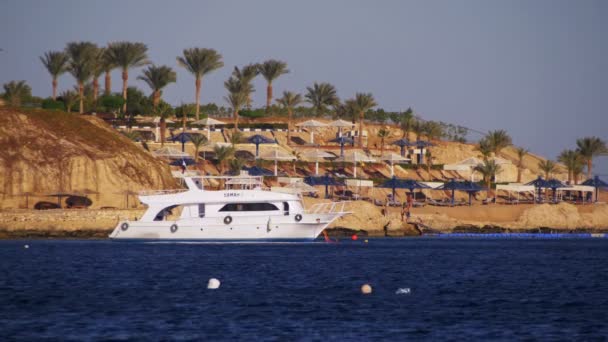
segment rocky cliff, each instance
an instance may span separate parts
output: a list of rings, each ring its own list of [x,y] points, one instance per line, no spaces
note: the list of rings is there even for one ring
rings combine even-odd
[[[34,195],[29,199],[29,206],[40,200],[54,201],[54,199],[43,196],[51,192],[88,192],[93,202],[93,207],[110,206],[121,207],[125,205],[125,192],[146,189],[174,188],[175,183],[166,164],[158,160],[128,139],[120,135],[101,120],[95,117],[61,112],[53,112],[40,110],[18,111],[2,107],[0,111],[0,191],[0,206],[17,208],[26,205],[23,194],[30,193]]]

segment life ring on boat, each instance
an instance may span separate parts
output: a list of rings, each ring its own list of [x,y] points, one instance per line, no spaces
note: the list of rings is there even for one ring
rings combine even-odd
[[[302,215],[300,214],[296,214],[295,216],[295,220],[296,222],[300,222],[302,219]]]
[[[223,222],[227,225],[231,223],[232,223],[233,220],[231,216],[226,216],[223,221],[225,221]]]
[[[175,233],[178,229],[178,226],[175,224],[174,224],[170,226],[170,229],[171,233]]]
[[[128,223],[124,222],[125,223],[121,224],[121,229],[122,231],[126,231],[129,227]]]

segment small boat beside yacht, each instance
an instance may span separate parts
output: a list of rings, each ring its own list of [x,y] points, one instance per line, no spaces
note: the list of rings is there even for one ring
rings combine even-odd
[[[263,177],[243,175],[237,176],[188,176],[181,177],[186,185],[186,189],[150,191],[140,193],[139,200],[148,208],[139,220],[119,222],[109,237],[115,240],[149,240],[238,241],[311,241],[317,238],[329,224],[338,218],[351,213],[347,210],[348,202],[318,203],[305,210],[300,191],[271,191],[263,185]],[[225,184],[225,190],[207,190],[203,185],[211,179]]]

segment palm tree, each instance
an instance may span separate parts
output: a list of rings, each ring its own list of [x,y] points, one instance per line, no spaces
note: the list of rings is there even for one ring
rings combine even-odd
[[[476,146],[476,150],[480,152],[484,160],[488,160],[490,157],[492,153],[492,144],[486,136],[479,141],[477,148]]]
[[[234,147],[236,146],[234,145],[241,143],[241,142],[243,139],[243,134],[239,131],[235,131],[229,136],[230,144]]]
[[[149,63],[147,55],[147,47],[145,44],[137,42],[129,42],[124,41],[118,42],[109,43],[108,48],[108,57],[113,65],[122,69],[123,90],[123,98],[125,102],[123,106],[123,112],[127,112],[127,101],[128,75],[129,69],[143,66]]]
[[[57,87],[58,85],[57,78],[63,74],[68,71],[68,66],[69,58],[64,52],[58,51],[49,51],[44,54],[40,59],[52,78],[52,99],[56,100]]]
[[[239,112],[242,107],[246,104],[248,96],[250,92],[251,88],[251,84],[246,84],[231,76],[224,84],[226,88],[229,92],[228,96],[224,97],[225,101],[231,106],[233,112],[233,116],[235,125],[235,130],[239,129],[238,128]]]
[[[497,130],[495,131],[490,131],[486,136],[486,137],[490,143],[491,148],[495,155],[499,154],[501,150],[511,145],[512,143],[512,139],[505,130]]]
[[[207,139],[205,135],[195,134],[191,136],[191,141],[193,144],[195,148],[195,162],[197,162],[199,157],[199,151],[201,147],[207,143]]]
[[[108,49],[105,47],[102,62],[102,68],[105,74],[104,91],[104,96],[110,96],[112,87],[111,82],[111,72],[117,67],[114,63]]]
[[[105,48],[98,48],[93,54],[92,60],[93,76],[93,80],[92,84],[93,88],[93,100],[96,104],[97,100],[99,91],[99,85],[98,78],[104,73],[106,50]]]
[[[377,135],[381,140],[381,150],[380,154],[382,157],[384,149],[385,139],[390,136],[391,133],[389,129],[383,128],[382,128],[378,131]]]
[[[272,82],[280,76],[289,73],[286,63],[281,61],[271,59],[266,61],[259,65],[259,71],[266,80],[267,82],[267,94],[266,105],[267,111],[270,106],[273,96],[273,91]]]
[[[365,112],[377,105],[371,93],[356,93],[354,101],[356,110],[359,114],[359,136],[358,143],[359,147],[363,147],[362,140],[362,135],[364,122],[364,118]]]
[[[192,48],[183,50],[183,57],[178,55],[177,60],[178,65],[182,66],[195,76],[195,88],[196,108],[195,115],[197,120],[199,120],[200,110],[200,96],[201,84],[203,76],[208,74],[224,66],[222,59],[222,55],[213,49],[199,48]]]
[[[593,137],[587,137],[577,140],[577,150],[583,158],[587,165],[587,178],[592,179],[593,158],[598,155],[607,151],[606,144],[604,141],[597,137],[591,136]]]
[[[545,173],[545,179],[549,179],[552,173],[556,171],[557,167],[556,163],[552,161],[547,159],[548,160],[543,160],[539,161],[538,165],[539,169]]]
[[[572,182],[574,179],[574,175],[575,171],[582,168],[584,161],[582,157],[578,152],[574,150],[567,149],[562,151],[558,157],[558,161],[564,164],[567,169],[568,173],[568,183]]]
[[[522,174],[524,157],[528,154],[528,150],[522,147],[518,147],[516,150],[517,156],[518,158],[516,166],[517,168],[517,183],[521,183],[521,176]]]
[[[335,87],[328,83],[321,83],[319,84],[315,82],[312,87],[307,87],[307,93],[305,96],[307,102],[311,103],[316,115],[319,116],[327,110],[327,106],[330,106],[334,104],[339,101],[337,96]]]
[[[176,72],[167,66],[157,66],[153,64],[143,71],[143,75],[138,76],[137,79],[143,81],[152,89],[153,93],[153,108],[156,109],[161,99],[161,95],[162,89],[168,85],[168,84],[176,82]]]
[[[123,132],[122,134],[126,137],[132,141],[136,142],[137,140],[141,138],[141,136],[139,132],[135,131],[131,131],[129,132]]]
[[[497,164],[495,160],[491,160],[485,159],[482,164],[477,165],[474,170],[482,174],[483,178],[486,183],[487,189],[490,194],[492,178],[494,178],[497,173],[501,171],[501,166]]]
[[[429,176],[429,180],[432,180],[431,170],[433,163],[434,158],[431,151],[427,149],[424,154],[426,165],[427,172]]]
[[[235,66],[232,75],[242,83],[248,85],[248,90],[250,90],[249,94],[247,94],[247,107],[251,109],[251,92],[256,91],[251,83],[255,77],[259,75],[260,71],[259,64],[249,64],[240,69]]]
[[[421,140],[424,132],[425,130],[425,126],[423,121],[415,118],[413,120],[412,126],[411,128],[413,133],[416,134],[416,138],[417,140]]]
[[[26,99],[31,96],[31,87],[23,80],[21,81],[11,81],[3,85],[4,91],[4,97],[13,107],[17,107],[21,106],[22,100]]]
[[[84,85],[90,80],[93,75],[94,67],[94,61],[98,49],[95,44],[88,42],[69,42],[66,47],[66,53],[70,58],[69,67],[69,71],[76,80],[78,85],[79,101],[79,113],[84,113]]]
[[[287,142],[289,145],[291,141],[290,139],[290,135],[292,128],[292,123],[293,109],[297,106],[302,103],[302,97],[300,94],[287,91],[284,91],[282,97],[276,100],[277,102],[287,110],[288,114],[288,125],[287,138]]]
[[[157,107],[153,109],[153,114],[160,117],[159,128],[160,126],[160,135],[161,147],[164,146],[165,141],[166,129],[166,119],[171,113],[171,108],[169,107],[161,106],[157,106]]]
[[[229,167],[231,172],[238,174],[245,164],[247,162],[242,158],[237,157],[235,158],[231,158],[229,162]]]
[[[61,93],[60,96],[66,107],[66,111],[70,114],[73,105],[77,100],[79,95],[75,92],[68,90]]]
[[[403,138],[407,138],[409,141],[410,137],[410,131],[412,130],[415,120],[414,116],[413,111],[411,108],[407,108],[409,109],[403,113],[401,119],[400,125],[403,131],[402,139]]]
[[[224,172],[227,160],[233,157],[235,152],[235,150],[233,146],[222,146],[216,145],[214,148],[214,153],[217,161],[220,174],[223,174]]]

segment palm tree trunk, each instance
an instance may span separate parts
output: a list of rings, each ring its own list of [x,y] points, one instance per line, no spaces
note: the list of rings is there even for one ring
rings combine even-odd
[[[127,109],[127,102],[126,104],[127,99],[127,95],[128,79],[128,72],[125,68],[122,73],[123,85],[123,98],[125,101],[124,105],[123,106],[123,113],[126,113]]]
[[[234,123],[235,133],[238,129],[238,125],[239,119],[238,110],[234,110],[233,115],[234,119]]]
[[[79,113],[82,114],[83,114],[84,110],[84,105],[83,101],[84,93],[84,86],[82,82],[79,82],[78,86],[79,90]]]
[[[98,78],[94,78],[93,81],[93,100],[96,105],[97,102],[98,95],[99,89],[99,85]]]
[[[269,82],[267,86],[267,92],[266,107],[267,111],[270,107],[273,94],[273,88],[271,83]]]
[[[587,161],[587,178],[590,179],[592,178],[592,166],[593,168],[592,158],[590,157]]]
[[[384,137],[382,137],[381,140],[381,151],[380,156],[384,155],[383,154],[384,148]]]
[[[197,77],[195,81],[195,90],[196,104],[196,108],[195,112],[196,120],[199,120],[200,110],[200,99],[201,81],[201,77],[197,75]]]
[[[106,71],[105,76],[105,95],[107,96],[111,95],[111,76],[110,71]]]
[[[52,99],[55,100],[56,100],[56,95],[58,83],[56,78],[53,78],[52,83]]]
[[[517,183],[521,183],[521,176],[522,172],[521,167],[518,167],[517,170]]]
[[[166,126],[166,122],[164,117],[162,116],[161,115],[160,124],[160,135],[161,147],[164,146],[165,140]]]
[[[153,108],[156,110],[160,101],[160,90],[156,90],[154,91],[153,100]]]
[[[570,168],[568,171],[568,183],[571,184],[572,180],[572,171]]]
[[[359,147],[361,148],[363,147],[362,142],[362,138],[363,124],[364,114],[362,110],[359,115]]]
[[[288,121],[287,138],[287,144],[290,145],[290,137],[292,126],[292,112],[291,108],[288,108]]]

